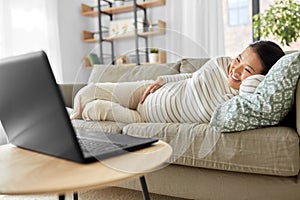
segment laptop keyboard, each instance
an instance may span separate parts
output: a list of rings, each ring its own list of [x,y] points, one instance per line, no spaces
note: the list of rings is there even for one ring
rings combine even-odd
[[[117,143],[112,143],[111,141],[107,141],[94,139],[89,138],[79,137],[78,140],[81,147],[85,156],[85,154],[94,155],[98,155],[103,153],[104,152],[111,152],[113,151],[122,149],[128,145]]]

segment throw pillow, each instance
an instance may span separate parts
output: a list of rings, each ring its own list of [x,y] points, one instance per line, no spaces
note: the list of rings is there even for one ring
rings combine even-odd
[[[254,93],[236,96],[216,108],[209,124],[218,132],[230,132],[247,130],[278,124],[286,116],[293,106],[295,90],[296,88],[300,73],[300,52],[296,52],[282,57],[270,70],[263,81],[259,84]]]

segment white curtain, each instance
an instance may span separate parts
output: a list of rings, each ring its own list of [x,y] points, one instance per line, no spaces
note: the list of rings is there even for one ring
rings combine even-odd
[[[225,51],[224,44],[223,18],[222,5],[222,1],[218,0],[168,0],[166,4],[167,7],[166,12],[168,30],[167,31],[167,42],[166,46],[167,50],[172,51],[174,55],[173,59],[178,60],[178,57],[211,57],[223,55]]]
[[[0,58],[21,54],[33,51],[44,50],[47,54],[57,81],[62,82],[62,75],[60,47],[58,27],[57,0],[0,0]]]

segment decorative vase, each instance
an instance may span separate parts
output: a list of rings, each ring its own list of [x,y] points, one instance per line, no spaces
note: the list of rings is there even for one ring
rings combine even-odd
[[[158,62],[158,53],[150,53],[149,56],[149,61],[150,63],[154,63]]]

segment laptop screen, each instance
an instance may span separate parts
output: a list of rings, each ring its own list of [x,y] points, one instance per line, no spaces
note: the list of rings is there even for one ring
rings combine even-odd
[[[17,146],[39,152],[80,162],[83,158],[72,126],[65,108],[64,103],[50,66],[49,62],[45,53],[42,51],[5,59],[0,61],[0,94],[0,118],[7,135],[9,142]]]

